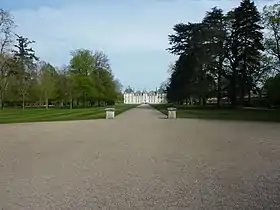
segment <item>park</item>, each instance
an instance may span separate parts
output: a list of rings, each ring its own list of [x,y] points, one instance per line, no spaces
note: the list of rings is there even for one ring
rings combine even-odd
[[[6,210],[45,209],[225,209],[280,209],[280,203],[280,56],[280,48],[277,47],[280,40],[280,31],[275,30],[279,25],[280,4],[266,5],[260,13],[252,0],[242,0],[239,6],[226,13],[217,7],[210,9],[199,23],[178,23],[170,31],[168,52],[177,56],[177,60],[168,67],[169,77],[156,90],[142,91],[124,87],[114,73],[114,68],[110,64],[109,57],[104,51],[80,48],[71,51],[68,65],[57,67],[37,56],[33,45],[35,41],[13,32],[16,25],[10,12],[0,8],[0,190],[0,209]],[[115,112],[111,118],[107,118],[108,110]],[[265,34],[263,28],[272,33]]]

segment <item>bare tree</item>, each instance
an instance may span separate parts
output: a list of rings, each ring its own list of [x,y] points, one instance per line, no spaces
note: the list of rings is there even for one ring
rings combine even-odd
[[[3,103],[5,95],[6,92],[8,87],[9,77],[11,74],[11,67],[10,69],[11,60],[10,56],[8,54],[8,49],[13,41],[13,34],[12,30],[13,30],[15,26],[13,18],[8,11],[6,11],[2,9],[0,9],[0,106],[1,110],[3,107]]]
[[[109,71],[111,71],[111,68],[109,63],[109,59],[107,55],[101,51],[95,51],[93,55],[93,56],[95,60],[94,69],[96,70],[101,69],[105,69]]]
[[[14,19],[13,18],[9,12],[2,9],[0,9],[0,53],[3,54],[11,44],[13,41],[13,30],[15,27]]]

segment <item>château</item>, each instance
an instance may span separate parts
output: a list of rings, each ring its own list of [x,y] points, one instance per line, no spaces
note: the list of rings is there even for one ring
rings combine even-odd
[[[150,104],[154,104],[167,103],[165,91],[161,89],[154,91],[135,91],[131,88],[129,86],[124,92],[124,103],[127,104],[141,104],[145,103]]]

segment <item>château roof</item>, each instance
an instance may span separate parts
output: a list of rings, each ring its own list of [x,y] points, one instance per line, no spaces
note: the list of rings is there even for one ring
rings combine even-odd
[[[151,91],[147,94],[150,95],[156,95],[158,93],[155,91]]]
[[[129,87],[125,89],[124,93],[133,93],[134,92],[132,88],[130,87]]]

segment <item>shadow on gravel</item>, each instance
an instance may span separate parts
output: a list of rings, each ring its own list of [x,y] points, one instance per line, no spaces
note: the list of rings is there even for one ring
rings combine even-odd
[[[157,119],[168,119],[167,116],[161,116]]]

